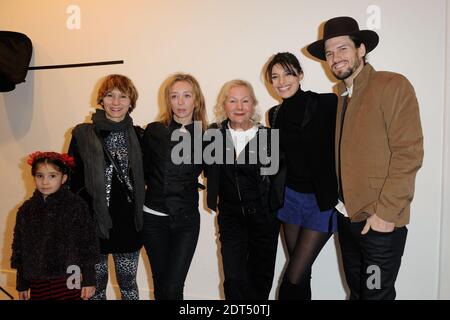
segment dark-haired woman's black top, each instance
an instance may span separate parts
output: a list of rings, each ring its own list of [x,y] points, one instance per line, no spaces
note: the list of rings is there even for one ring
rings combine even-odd
[[[269,121],[272,127],[280,130],[280,147],[284,153],[287,170],[285,186],[295,191],[305,193],[315,193],[320,210],[324,211],[330,209],[336,205],[338,196],[337,189],[337,182],[335,166],[335,133],[337,98],[335,94],[320,94],[299,89],[296,94],[289,98],[283,100],[280,106],[272,107],[269,111]]]

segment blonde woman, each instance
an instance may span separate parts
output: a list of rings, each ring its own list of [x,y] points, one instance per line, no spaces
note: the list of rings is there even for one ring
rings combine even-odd
[[[145,130],[143,142],[145,180],[147,185],[144,209],[144,216],[143,239],[152,270],[155,300],[182,300],[184,284],[196,247],[199,233],[200,221],[198,206],[199,195],[198,190],[199,185],[198,178],[203,168],[202,161],[196,163],[198,159],[194,154],[194,135],[202,132],[207,125],[206,119],[205,102],[201,89],[196,79],[188,74],[177,73],[171,76],[165,81],[163,113],[160,120],[149,124]],[[188,150],[173,153],[174,149],[181,141],[191,141]],[[177,135],[177,140],[171,141]]]

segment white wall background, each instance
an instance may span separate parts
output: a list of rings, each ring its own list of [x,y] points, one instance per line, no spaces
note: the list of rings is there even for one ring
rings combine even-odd
[[[449,146],[450,142],[450,115],[450,58],[449,60],[450,52],[450,3],[447,2],[446,12],[447,16],[446,23],[446,31],[447,29],[445,54],[446,60],[446,75],[445,86],[446,90],[445,99],[445,105],[443,118],[444,128],[444,136],[443,147],[444,153],[443,160],[442,197],[442,202],[441,231],[441,247],[439,282],[439,298],[449,300],[450,298],[450,254],[449,250],[450,236],[450,199],[448,195],[450,191],[450,150]]]
[[[109,73],[121,73],[131,77],[140,92],[137,108],[132,115],[136,123],[143,126],[154,120],[158,112],[158,92],[163,81],[169,74],[179,71],[191,73],[199,80],[206,98],[210,122],[213,118],[212,109],[221,85],[232,78],[244,78],[253,84],[263,113],[277,102],[268,94],[261,77],[262,67],[273,53],[289,50],[298,56],[305,70],[304,89],[325,92],[333,90],[334,80],[326,75],[324,66],[306,57],[300,49],[317,39],[319,24],[334,16],[349,15],[356,18],[364,30],[375,16],[380,24],[375,27],[382,41],[369,59],[376,69],[395,71],[406,75],[415,87],[419,102],[425,139],[425,164],[418,174],[407,245],[397,285],[399,299],[433,299],[450,297],[449,202],[450,178],[448,145],[450,141],[450,79],[449,56],[450,52],[449,5],[445,0],[419,1],[395,0],[351,0],[331,1],[281,0],[276,1],[244,0],[165,0],[90,0],[0,0],[0,29],[26,33],[33,40],[34,52],[31,65],[47,65],[124,59],[124,65],[69,69],[30,71],[25,82],[9,93],[0,93],[0,226],[0,285],[15,286],[15,274],[9,267],[10,248],[16,211],[22,202],[32,194],[33,186],[23,157],[35,150],[67,151],[71,131],[75,124],[88,120],[94,101],[95,89],[99,79]],[[220,262],[214,216],[202,209],[201,235],[185,287],[185,297],[193,299],[222,299]],[[313,299],[345,299],[345,287],[337,253],[337,241],[330,240],[313,267]],[[151,290],[151,271],[143,250],[138,278],[142,299],[149,299]],[[71,4],[80,7],[80,29],[68,29],[66,24],[73,14],[65,12]],[[284,251],[280,243],[272,299],[285,261]],[[116,296],[111,285],[110,298]]]

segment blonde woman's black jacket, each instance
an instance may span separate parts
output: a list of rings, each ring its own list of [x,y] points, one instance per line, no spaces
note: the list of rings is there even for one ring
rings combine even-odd
[[[174,164],[171,158],[171,154],[174,147],[178,145],[180,141],[171,141],[172,134],[176,129],[180,129],[183,126],[173,120],[168,127],[160,122],[149,123],[145,130],[143,139],[144,168],[146,187],[145,206],[151,209],[173,216],[181,214],[188,215],[198,214],[198,198],[199,200],[198,188],[205,188],[198,183],[198,178],[203,169],[203,163],[194,163],[194,124],[184,126],[191,138],[191,154],[182,154],[187,160],[190,156],[190,163]]]

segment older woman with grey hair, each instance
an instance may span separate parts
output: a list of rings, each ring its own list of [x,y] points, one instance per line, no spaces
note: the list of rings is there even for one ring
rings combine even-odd
[[[207,168],[208,184],[207,202],[210,209],[219,212],[218,220],[224,276],[224,288],[225,298],[230,300],[247,299],[268,299],[272,286],[280,225],[275,214],[275,208],[281,205],[269,199],[274,184],[269,175],[263,175],[261,169],[268,164],[257,157],[261,152],[271,157],[271,131],[257,122],[258,116],[255,111],[257,102],[252,86],[245,80],[233,80],[226,83],[221,89],[215,109],[217,123],[211,126],[205,135],[222,136],[222,161],[217,161],[218,154],[214,154],[216,161]]]

